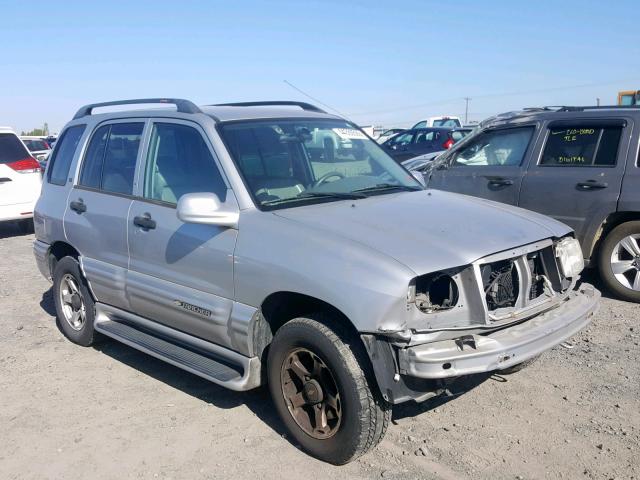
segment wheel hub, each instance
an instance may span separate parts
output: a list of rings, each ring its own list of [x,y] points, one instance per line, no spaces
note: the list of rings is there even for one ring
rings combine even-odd
[[[311,405],[315,405],[323,401],[323,393],[322,388],[319,383],[315,380],[310,380],[304,384],[302,391],[304,397],[307,403]]]
[[[80,310],[82,306],[82,301],[81,297],[77,294],[73,294],[71,298],[71,305],[73,310],[76,311]]]

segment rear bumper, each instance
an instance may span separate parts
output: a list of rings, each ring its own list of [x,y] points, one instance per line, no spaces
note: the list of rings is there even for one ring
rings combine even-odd
[[[21,203],[9,205],[0,205],[0,221],[6,221],[24,219],[28,219],[33,217],[33,211],[35,207],[36,201],[35,199],[34,201],[25,203]]]
[[[406,348],[399,351],[399,365],[401,374],[424,379],[440,379],[504,369],[520,363],[534,357],[573,336],[590,322],[598,306],[601,293],[589,284],[582,284],[579,290],[572,293],[568,300],[554,309],[539,315],[519,324],[485,335],[472,335],[473,341],[467,337],[464,343],[454,340],[440,341]]]
[[[48,258],[48,253],[50,245],[46,243],[39,240],[35,240],[33,244],[33,251],[36,262],[38,268],[41,273],[46,279],[51,280],[51,275]]]

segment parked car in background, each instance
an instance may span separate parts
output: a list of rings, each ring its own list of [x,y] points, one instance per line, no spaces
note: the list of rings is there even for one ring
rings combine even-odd
[[[39,163],[29,152],[17,135],[8,127],[0,127],[0,222],[11,221],[17,221],[21,230],[27,232],[33,229],[32,219],[34,207],[40,193],[41,183],[41,169]]]
[[[462,123],[459,117],[453,116],[433,116],[435,117],[430,117],[415,124],[412,129],[420,128],[441,127],[455,128],[459,127],[463,127]]]
[[[619,297],[631,301],[640,302],[640,168],[638,161],[640,138],[640,107],[563,107],[532,109],[500,115],[483,122],[478,130],[422,170],[427,173],[427,185],[432,188],[467,194],[518,206],[548,215],[571,226],[581,243],[584,260],[597,269],[606,286]]]
[[[393,136],[397,134],[405,131],[405,129],[397,128],[393,128],[387,130],[382,133],[376,138],[375,139],[377,143],[381,144],[383,143]]]
[[[413,158],[420,155],[445,150],[449,148],[471,131],[470,129],[432,128],[419,128],[404,131],[392,137],[382,144],[383,148],[398,162]]]
[[[50,135],[45,138],[45,139],[52,150],[58,138],[57,134],[53,134],[55,135]]]
[[[447,192],[428,191],[351,122],[302,102],[253,102],[199,107],[186,100],[154,99],[112,102],[82,107],[64,130],[48,164],[42,194],[36,208],[34,254],[41,273],[51,280],[59,328],[70,341],[89,347],[101,333],[225,387],[241,391],[268,384],[276,410],[293,441],[313,456],[335,464],[346,464],[379,444],[391,420],[391,405],[413,400],[422,401],[444,391],[446,380],[474,373],[517,370],[540,353],[566,340],[589,323],[598,304],[599,292],[588,284],[579,284],[583,257],[569,227],[543,215]],[[96,107],[159,102],[176,105],[176,110],[152,109],[93,114]]]
[[[30,136],[21,136],[20,138],[27,148],[33,157],[37,160],[42,164],[46,162],[51,151],[51,147],[44,137]]]

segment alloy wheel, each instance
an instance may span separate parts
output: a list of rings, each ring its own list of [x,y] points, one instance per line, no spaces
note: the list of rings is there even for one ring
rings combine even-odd
[[[85,324],[86,316],[86,309],[84,300],[77,281],[73,275],[69,274],[65,274],[60,281],[59,294],[60,304],[64,318],[71,328],[77,331],[81,330]]]
[[[281,380],[282,392],[290,414],[299,427],[307,434],[316,439],[326,439],[332,437],[339,429],[342,419],[342,408],[340,396],[332,373],[323,360],[311,351],[304,348],[296,348],[287,355],[281,369]]]
[[[612,252],[610,262],[612,272],[617,281],[625,287],[635,291],[640,291],[640,234],[633,234],[625,237],[617,243]]]

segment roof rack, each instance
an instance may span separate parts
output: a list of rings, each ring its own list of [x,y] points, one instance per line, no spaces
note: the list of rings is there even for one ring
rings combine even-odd
[[[146,99],[139,99],[123,100],[90,104],[84,106],[79,109],[73,118],[76,119],[91,115],[94,108],[103,107],[123,105],[144,104],[172,104],[176,106],[178,112],[185,113],[202,113],[198,106],[188,100],[181,99],[159,98],[150,98]]]
[[[256,102],[239,102],[231,103],[215,104],[210,106],[221,106],[242,107],[265,106],[297,106],[304,110],[316,112],[321,113],[328,113],[323,110],[311,104],[305,102],[293,101],[258,101]]]

